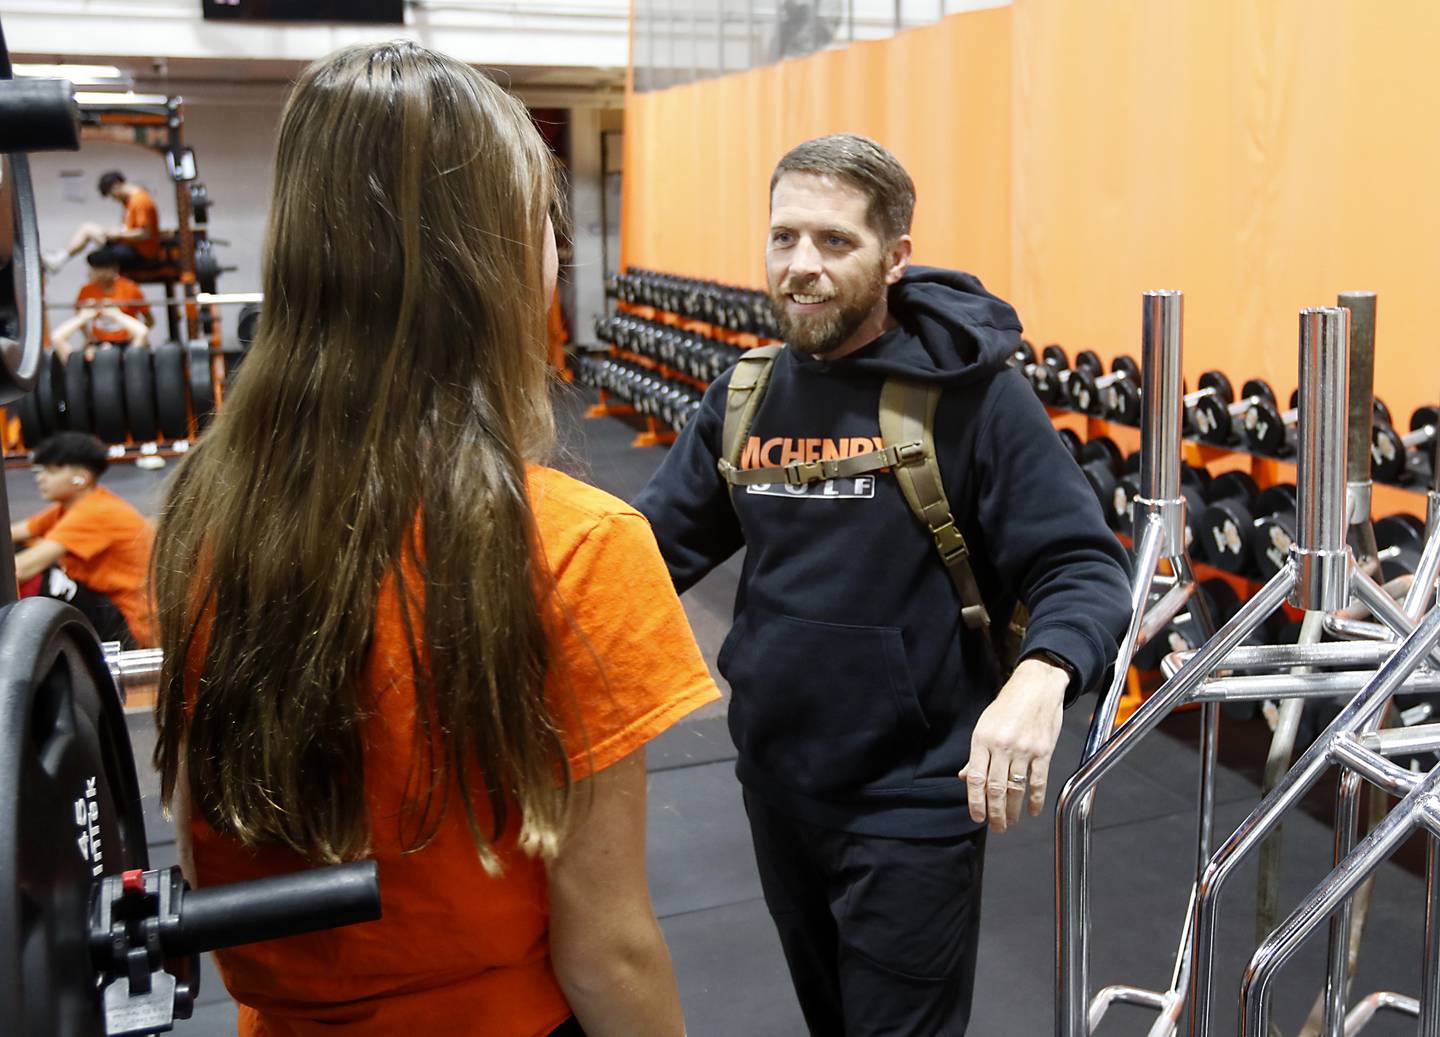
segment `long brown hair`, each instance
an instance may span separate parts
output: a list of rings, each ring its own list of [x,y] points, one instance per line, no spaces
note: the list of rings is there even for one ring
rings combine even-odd
[[[397,580],[415,680],[417,744],[407,796],[414,824],[406,845],[417,849],[433,838],[455,788],[486,867],[513,803],[521,813],[521,845],[530,853],[553,854],[565,822],[571,786],[563,748],[542,690],[549,659],[537,591],[546,581],[526,492],[525,465],[549,449],[554,433],[544,356],[543,240],[554,188],[550,156],[523,107],[474,69],[419,46],[398,42],[347,48],[305,70],[281,117],[263,272],[264,310],[248,359],[213,426],[176,471],[158,527],[153,578],[164,652],[155,758],[167,803],[184,753],[193,800],[213,827],[250,845],[279,843],[320,862],[352,858],[368,850],[361,729],[369,708],[361,690],[383,581]],[[187,659],[193,700],[187,718]]]

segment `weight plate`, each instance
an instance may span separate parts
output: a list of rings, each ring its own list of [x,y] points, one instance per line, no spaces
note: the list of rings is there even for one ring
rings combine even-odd
[[[1036,356],[1033,345],[1027,340],[1022,338],[1017,347],[1015,353],[1016,361],[1021,367],[1035,362]]]
[[[1277,574],[1287,562],[1296,533],[1296,523],[1294,512],[1283,512],[1257,518],[1252,528],[1250,545],[1254,563],[1254,574],[1262,580],[1268,580]]]
[[[1113,528],[1122,535],[1133,536],[1133,519],[1132,504],[1140,489],[1138,476],[1128,473],[1118,481],[1111,497],[1108,508]]]
[[[1299,392],[1297,387],[1290,396],[1288,405],[1291,410],[1298,408],[1299,398]]]
[[[33,450],[45,437],[44,428],[35,394],[31,393],[18,399],[9,405],[9,410],[19,419],[22,444],[27,450]]]
[[[1245,504],[1235,499],[1224,499],[1208,506],[1201,517],[1202,538],[1208,562],[1215,567],[1234,574],[1245,574],[1251,566],[1251,552],[1250,541],[1252,522],[1251,514]]]
[[[1207,546],[1204,537],[1204,529],[1201,522],[1206,506],[1201,489],[1196,484],[1187,484],[1182,481],[1181,496],[1186,500],[1186,550],[1193,561],[1199,562],[1208,561]]]
[[[1101,436],[1088,440],[1083,447],[1079,458],[1083,466],[1094,462],[1101,462],[1112,474],[1117,475],[1124,470],[1124,456],[1114,441],[1107,437]]]
[[[1204,442],[1221,445],[1229,443],[1233,434],[1232,421],[1228,406],[1217,396],[1205,396],[1197,401],[1190,414],[1191,424],[1195,435]]]
[[[0,714],[0,1004],[4,1005],[8,1031],[24,1037],[99,1037],[105,1033],[88,939],[88,910],[92,885],[99,877],[148,866],[143,812],[125,716],[92,627],[76,609],[55,599],[32,596],[0,610]]]
[[[95,433],[103,441],[110,444],[125,443],[128,428],[125,405],[125,385],[122,367],[122,349],[113,345],[105,345],[98,348],[90,364],[91,397],[93,402],[93,418]]]
[[[82,350],[71,353],[64,363],[64,397],[66,404],[66,426],[75,431],[93,432],[93,420],[90,396],[90,382],[88,366]]]
[[[1105,391],[1105,407],[1106,417],[1115,422],[1131,426],[1140,425],[1141,409],[1141,397],[1138,385],[1128,380],[1120,380],[1107,387]]]
[[[1410,431],[1417,431],[1427,427],[1434,427],[1440,424],[1440,411],[1431,406],[1422,406],[1413,412],[1410,423]]]
[[[214,412],[215,402],[209,343],[203,340],[193,340],[186,346],[191,407],[194,413],[197,430],[202,431],[208,424]]]
[[[1208,499],[1215,502],[1231,499],[1236,499],[1247,506],[1259,496],[1259,488],[1253,477],[1247,471],[1235,470],[1220,474],[1213,479],[1208,490]]]
[[[65,418],[64,364],[59,355],[52,350],[47,350],[42,356],[37,382],[36,397],[45,434],[49,435],[64,430],[67,426]]]
[[[1270,402],[1261,400],[1252,404],[1246,411],[1244,425],[1246,439],[1253,450],[1272,455],[1281,453],[1285,448],[1287,440],[1286,427],[1274,406]]]
[[[1407,462],[1406,449],[1400,436],[1388,425],[1375,424],[1371,431],[1371,470],[1372,480],[1389,483],[1398,482],[1406,469]]]
[[[1104,364],[1096,352],[1092,350],[1083,350],[1077,354],[1073,368],[1078,371],[1085,371],[1093,376],[1098,376],[1104,372]]]
[[[1373,398],[1373,421],[1378,424],[1393,425],[1391,414],[1386,404],[1378,397]]]
[[[1103,402],[1095,383],[1095,377],[1091,371],[1078,367],[1071,371],[1066,383],[1066,395],[1071,406],[1082,413],[1097,416],[1103,414]]]
[[[1225,374],[1217,370],[1212,370],[1201,374],[1198,385],[1200,389],[1214,389],[1216,393],[1226,405],[1235,403],[1233,385]]]
[[[1253,512],[1257,517],[1280,513],[1294,514],[1297,509],[1297,492],[1294,484],[1280,483],[1267,488],[1255,498]]]
[[[151,349],[147,346],[130,346],[123,360],[124,393],[130,433],[136,442],[151,442],[158,439],[159,431],[152,368]]]
[[[1236,614],[1241,606],[1240,598],[1229,581],[1217,577],[1203,582],[1199,585],[1199,591],[1206,595],[1213,619],[1217,628]]]
[[[1068,370],[1070,366],[1068,355],[1062,346],[1056,344],[1045,346],[1041,354],[1043,363],[1057,370]]]
[[[1060,383],[1053,368],[1049,365],[1044,363],[1030,366],[1026,372],[1027,376],[1036,395],[1042,402],[1048,405],[1053,405],[1057,400],[1060,389]]]
[[[154,347],[152,353],[152,365],[157,416],[161,432],[168,440],[183,439],[188,436],[188,427],[186,407],[186,383],[185,360],[182,349],[177,343],[164,343]]]
[[[1099,504],[1109,526],[1113,529],[1118,525],[1118,519],[1114,511],[1113,503],[1118,484],[1116,472],[1102,461],[1094,461],[1084,465],[1082,470]]]
[[[1079,464],[1083,446],[1083,442],[1078,434],[1069,428],[1058,428],[1056,432],[1070,455]]]
[[[1423,548],[1425,536],[1425,525],[1423,521],[1412,515],[1400,513],[1375,521],[1374,528],[1377,547],[1382,550],[1389,547],[1408,546],[1418,550]]]
[[[1273,404],[1276,400],[1275,394],[1269,383],[1262,379],[1251,379],[1246,381],[1242,387],[1242,399],[1250,399],[1256,397],[1266,399]]]
[[[1112,373],[1123,373],[1127,375],[1127,379],[1138,388],[1141,381],[1141,370],[1139,364],[1129,355],[1120,355],[1115,358],[1110,369]]]

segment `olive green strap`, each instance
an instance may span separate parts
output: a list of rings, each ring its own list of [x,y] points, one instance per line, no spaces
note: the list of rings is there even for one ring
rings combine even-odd
[[[719,467],[723,478],[732,485],[766,485],[778,483],[796,486],[832,479],[853,477],[901,465],[919,457],[923,446],[917,441],[839,459],[808,461],[797,461],[777,467],[741,469],[722,460]]]
[[[889,443],[921,443],[921,453],[894,467],[897,481],[911,509],[927,527],[961,599],[963,623],[972,630],[989,630],[990,619],[968,560],[969,550],[953,516],[944,488],[936,458],[933,431],[933,419],[941,392],[941,385],[892,376],[886,380],[881,390],[879,418],[882,441]]]
[[[756,414],[763,399],[775,358],[782,347],[777,344],[750,348],[737,361],[728,384],[719,465],[722,474],[729,468],[738,468],[743,448]]]

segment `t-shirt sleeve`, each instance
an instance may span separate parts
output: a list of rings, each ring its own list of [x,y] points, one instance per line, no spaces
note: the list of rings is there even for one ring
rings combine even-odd
[[[88,499],[78,504],[62,517],[43,535],[48,539],[64,546],[67,552],[87,561],[91,560],[116,542],[118,526],[110,510],[101,500]]]
[[[567,559],[555,560],[556,608],[547,609],[552,625],[550,677],[546,684],[552,710],[561,724],[574,776],[581,779],[622,759],[698,707],[719,697],[647,522],[636,513],[618,513],[602,517]]]
[[[55,505],[27,520],[27,527],[32,537],[44,537],[57,523],[61,519],[62,511],[60,505]]]

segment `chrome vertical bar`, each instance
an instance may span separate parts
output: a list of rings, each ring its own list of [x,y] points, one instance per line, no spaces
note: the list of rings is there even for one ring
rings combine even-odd
[[[1427,841],[1426,872],[1427,895],[1424,934],[1424,955],[1421,987],[1418,999],[1421,1009],[1418,1037],[1440,1037],[1440,851],[1437,847],[1436,836],[1432,834]]]
[[[1300,315],[1300,353],[1298,495],[1297,537],[1291,553],[1297,561],[1297,585],[1289,603],[1307,611],[1334,612],[1348,606],[1350,557],[1346,546],[1345,471],[1349,329],[1349,311],[1340,307],[1303,310]]]
[[[1161,551],[1167,556],[1183,554],[1185,543],[1184,503],[1180,489],[1183,292],[1166,290],[1144,293],[1142,315],[1142,399],[1140,495],[1135,504],[1136,523],[1147,512],[1164,522],[1166,537]]]

